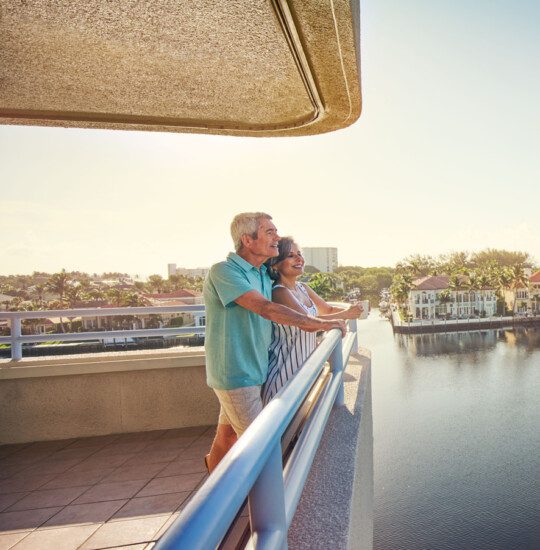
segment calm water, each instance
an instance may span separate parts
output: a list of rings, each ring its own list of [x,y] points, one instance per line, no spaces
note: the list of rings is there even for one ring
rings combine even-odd
[[[368,320],[359,323],[362,345],[372,350],[375,457],[375,550],[417,549],[540,549],[540,330],[529,329],[512,331],[494,330],[481,332],[427,335],[393,335],[389,322],[381,319],[375,310]]]

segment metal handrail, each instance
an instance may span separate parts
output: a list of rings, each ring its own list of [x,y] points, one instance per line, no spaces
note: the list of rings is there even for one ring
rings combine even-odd
[[[343,340],[339,331],[335,329],[326,334],[322,341],[298,373],[285,388],[281,389],[239,439],[202,486],[171,527],[157,544],[156,550],[169,550],[185,548],[205,550],[216,547],[222,540],[246,498],[249,497],[249,510],[252,535],[248,546],[257,550],[286,548],[288,531],[327,420],[332,407],[344,405],[343,370],[351,352],[357,352],[356,320],[349,323],[349,332]],[[282,462],[281,438],[328,360],[331,368],[331,378],[322,393],[313,413],[305,425],[284,472]]]
[[[22,343],[36,343],[54,340],[63,342],[76,341],[103,340],[113,338],[121,338],[159,336],[182,334],[205,334],[205,326],[197,326],[170,328],[144,329],[133,329],[91,332],[65,333],[51,333],[35,335],[22,335],[22,328],[21,321],[25,319],[37,319],[53,317],[62,317],[68,319],[75,317],[86,317],[131,316],[183,312],[205,312],[205,305],[200,304],[196,305],[140,307],[96,308],[86,308],[55,310],[21,311],[10,312],[6,311],[0,311],[0,319],[6,319],[10,321],[11,329],[11,336],[0,337],[0,343],[11,343],[11,358],[16,361],[22,359]]]

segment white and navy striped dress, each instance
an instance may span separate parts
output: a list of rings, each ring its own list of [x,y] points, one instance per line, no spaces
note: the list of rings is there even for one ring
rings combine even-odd
[[[303,365],[316,347],[316,333],[303,331],[297,327],[281,325],[276,323],[272,323],[272,340],[269,350],[269,368],[267,380],[262,389],[263,404],[266,405]],[[317,308],[309,296],[303,284],[296,282],[296,289],[304,294],[310,305],[308,306],[300,300],[293,294],[294,299],[298,302],[308,315],[317,316]],[[283,285],[274,285],[274,288],[283,287]]]

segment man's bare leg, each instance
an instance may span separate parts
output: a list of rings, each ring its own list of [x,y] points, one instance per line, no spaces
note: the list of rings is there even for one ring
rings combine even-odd
[[[206,456],[206,462],[210,472],[214,470],[225,455],[237,440],[237,436],[231,425],[227,424],[218,424],[216,434],[209,453]]]

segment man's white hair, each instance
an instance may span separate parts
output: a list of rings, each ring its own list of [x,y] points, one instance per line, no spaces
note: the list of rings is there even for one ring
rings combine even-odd
[[[248,235],[256,240],[261,218],[262,219],[267,219],[272,220],[271,216],[263,212],[244,212],[246,213],[241,213],[235,216],[231,224],[231,235],[234,243],[235,249],[238,252],[243,246],[241,239],[243,235]]]

